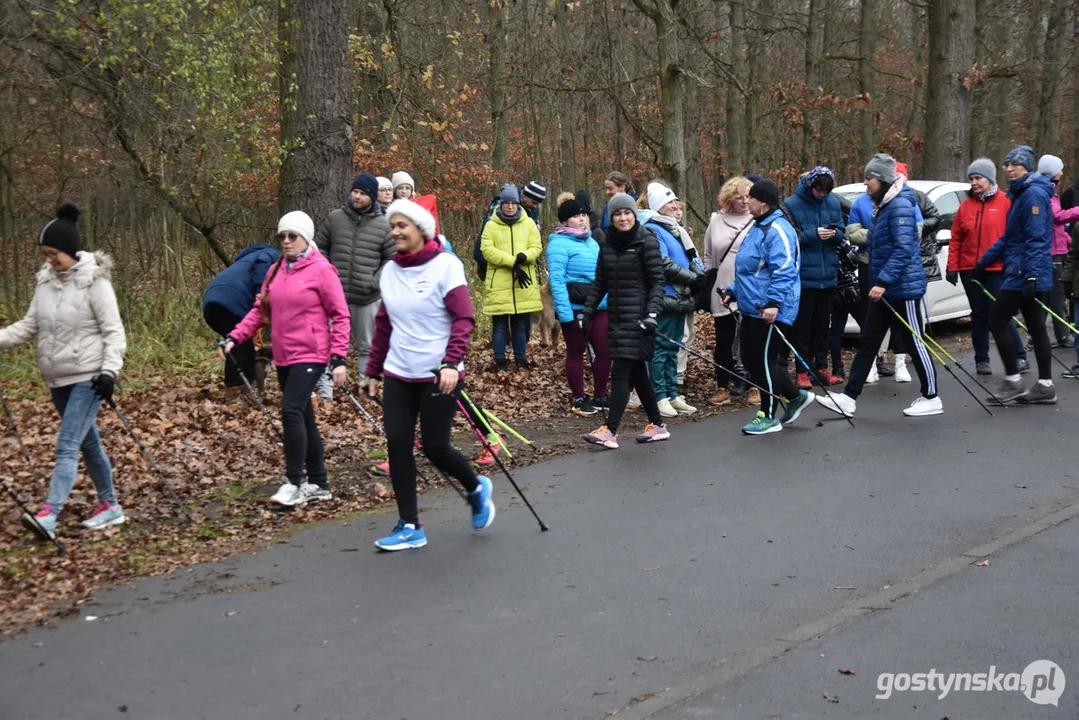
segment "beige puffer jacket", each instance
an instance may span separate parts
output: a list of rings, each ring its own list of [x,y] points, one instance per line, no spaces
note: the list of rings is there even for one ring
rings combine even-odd
[[[43,377],[50,388],[63,387],[86,381],[103,371],[118,377],[126,348],[126,336],[110,278],[113,261],[105,252],[77,252],[76,265],[69,271],[57,274],[47,263],[37,274],[37,286],[25,317],[0,331],[0,349],[8,349],[28,341],[36,335],[38,339],[36,354]]]

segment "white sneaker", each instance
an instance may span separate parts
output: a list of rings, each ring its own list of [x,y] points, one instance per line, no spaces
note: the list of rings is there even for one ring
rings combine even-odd
[[[636,391],[631,391],[627,404],[627,407],[632,408],[640,408],[642,405]]]
[[[911,376],[907,368],[905,355],[900,355],[896,356],[894,369],[895,371],[895,381],[898,383],[908,383],[912,381]]]
[[[332,499],[332,494],[330,490],[312,483],[305,482],[300,487],[300,491],[305,501],[324,500]]]
[[[674,417],[678,415],[678,413],[672,405],[671,401],[667,398],[663,398],[658,401],[657,405],[661,416],[666,417]]]
[[[671,407],[680,414],[690,414],[696,412],[697,408],[688,404],[682,396],[678,396],[673,399],[670,402]]]
[[[816,402],[827,409],[840,415],[853,416],[856,410],[856,401],[845,394],[829,391],[824,395],[817,395]]]
[[[293,484],[286,480],[274,494],[270,499],[273,502],[285,506],[293,506],[303,504],[306,500],[299,486]]]
[[[939,415],[943,413],[942,401],[939,396],[932,398],[919,397],[907,408],[903,412],[904,415],[911,417],[921,417],[926,416]]]
[[[879,375],[875,360],[874,360],[871,366],[871,369],[864,384],[874,384],[878,382],[880,378]]]

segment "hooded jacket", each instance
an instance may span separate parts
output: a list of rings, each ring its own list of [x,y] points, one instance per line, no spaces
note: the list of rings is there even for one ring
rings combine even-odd
[[[834,288],[837,282],[838,258],[835,250],[844,241],[845,225],[839,199],[831,192],[820,201],[812,194],[812,184],[825,173],[823,168],[816,168],[800,179],[794,194],[783,203],[793,219],[799,234],[801,257],[800,271],[801,275],[801,287],[805,289],[821,289]],[[836,236],[828,240],[821,240],[817,230],[835,224]]]
[[[485,225],[481,237],[481,252],[488,265],[485,283],[486,290],[483,311],[487,316],[510,315],[537,312],[543,309],[535,269],[535,263],[543,249],[537,225],[521,209],[513,222],[507,222],[496,212]],[[524,253],[526,261],[521,267],[531,280],[531,284],[524,288],[518,284],[513,271],[518,253]]]
[[[237,254],[232,264],[216,275],[208,286],[203,299],[203,310],[212,305],[216,305],[241,319],[252,307],[263,283],[268,270],[280,255],[279,251],[267,244],[258,244],[243,249]]]
[[[731,288],[740,311],[748,317],[761,318],[761,308],[778,307],[777,321],[791,326],[797,317],[801,292],[799,260],[799,245],[796,231],[781,209],[777,209],[756,221],[743,241],[736,258],[734,283]]]
[[[341,285],[348,303],[355,305],[367,305],[379,300],[378,275],[382,267],[396,253],[396,245],[390,236],[388,219],[380,210],[376,202],[367,213],[359,213],[347,203],[344,207],[331,211],[319,229],[314,240],[320,251],[338,271]]]
[[[612,227],[607,233],[605,241],[600,247],[600,253],[596,268],[596,276],[583,311],[587,319],[593,315],[601,299],[606,295],[608,316],[608,348],[610,357],[638,361],[651,362],[654,352],[654,336],[645,333],[639,326],[640,321],[649,315],[658,316],[661,311],[665,281],[659,244],[653,232],[638,222],[627,238]]]
[[[972,270],[979,260],[993,243],[1003,235],[1011,202],[1003,190],[998,188],[997,192],[984,201],[970,191],[967,198],[960,204],[953,222],[948,250],[947,272],[962,272]],[[1003,270],[1003,263],[997,262],[986,269],[995,272]]]
[[[309,244],[309,250],[290,265],[282,259],[275,272],[272,267],[261,290],[267,294],[270,312],[264,316],[262,298],[258,299],[251,310],[229,335],[237,344],[252,338],[266,320],[270,320],[274,365],[287,366],[304,363],[327,365],[332,356],[347,357],[350,333],[350,313],[337,271],[313,244]]]
[[[922,298],[926,290],[926,278],[921,261],[920,242],[915,195],[900,175],[882,199],[872,226],[867,234],[867,243],[871,286],[880,286],[885,288],[884,296],[890,300],[909,300]]]
[[[36,354],[42,375],[50,389],[64,387],[91,380],[96,374],[109,373],[115,377],[119,375],[126,350],[126,336],[111,281],[112,258],[101,250],[93,253],[81,251],[75,254],[76,264],[69,270],[58,274],[47,263],[36,273],[37,284],[26,315],[20,320],[0,331],[0,350],[15,347],[37,336],[38,340]]]
[[[1053,237],[1052,184],[1049,178],[1034,172],[1030,172],[1010,184],[1008,195],[1011,201],[1004,234],[979,260],[979,265],[988,266],[1002,260],[1004,264],[1003,290],[1022,291],[1028,278],[1037,278],[1036,288],[1038,292],[1050,292],[1053,282],[1052,242]]]
[[[1054,193],[1050,199],[1054,217],[1052,248],[1052,256],[1059,256],[1067,254],[1071,243],[1071,237],[1066,229],[1065,225],[1074,221],[1067,218],[1079,217],[1079,213],[1063,210],[1059,199]],[[1056,221],[1058,216],[1064,219],[1061,223]]]

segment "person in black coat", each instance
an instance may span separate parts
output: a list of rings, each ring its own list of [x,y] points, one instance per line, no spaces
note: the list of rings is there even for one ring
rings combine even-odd
[[[257,244],[240,250],[232,264],[213,278],[204,295],[202,308],[205,322],[218,335],[226,337],[252,308],[269,269],[280,255],[279,251],[267,244]],[[228,360],[225,365],[225,383],[227,388],[237,388],[243,385],[239,371],[251,382],[255,381],[256,351],[252,340],[234,346],[232,353],[240,367]]]
[[[636,438],[639,443],[667,440],[670,436],[662,420],[648,370],[654,352],[655,338],[665,287],[662,257],[657,239],[653,233],[639,224],[636,214],[636,202],[626,193],[617,193],[607,205],[612,223],[601,246],[594,281],[582,314],[582,331],[587,338],[587,326],[601,299],[606,295],[608,319],[608,351],[612,361],[610,403],[606,424],[595,431],[583,436],[587,442],[611,449],[617,448],[617,430],[628,402],[631,384],[636,391],[650,422],[643,433]]]

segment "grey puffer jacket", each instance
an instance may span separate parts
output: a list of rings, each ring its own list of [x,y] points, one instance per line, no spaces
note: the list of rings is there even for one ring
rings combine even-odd
[[[113,260],[101,250],[93,254],[85,251],[76,253],[77,264],[68,271],[57,273],[47,264],[36,274],[37,285],[26,316],[0,331],[0,349],[12,348],[38,336],[36,353],[42,376],[50,388],[64,387],[87,381],[103,371],[117,377],[121,369],[126,348],[126,336],[110,278]]]
[[[338,271],[347,302],[351,305],[366,305],[380,300],[379,277],[382,266],[396,253],[394,241],[390,237],[388,220],[375,205],[370,212],[360,214],[347,204],[342,208],[331,211],[316,233],[315,243],[320,251]]]

